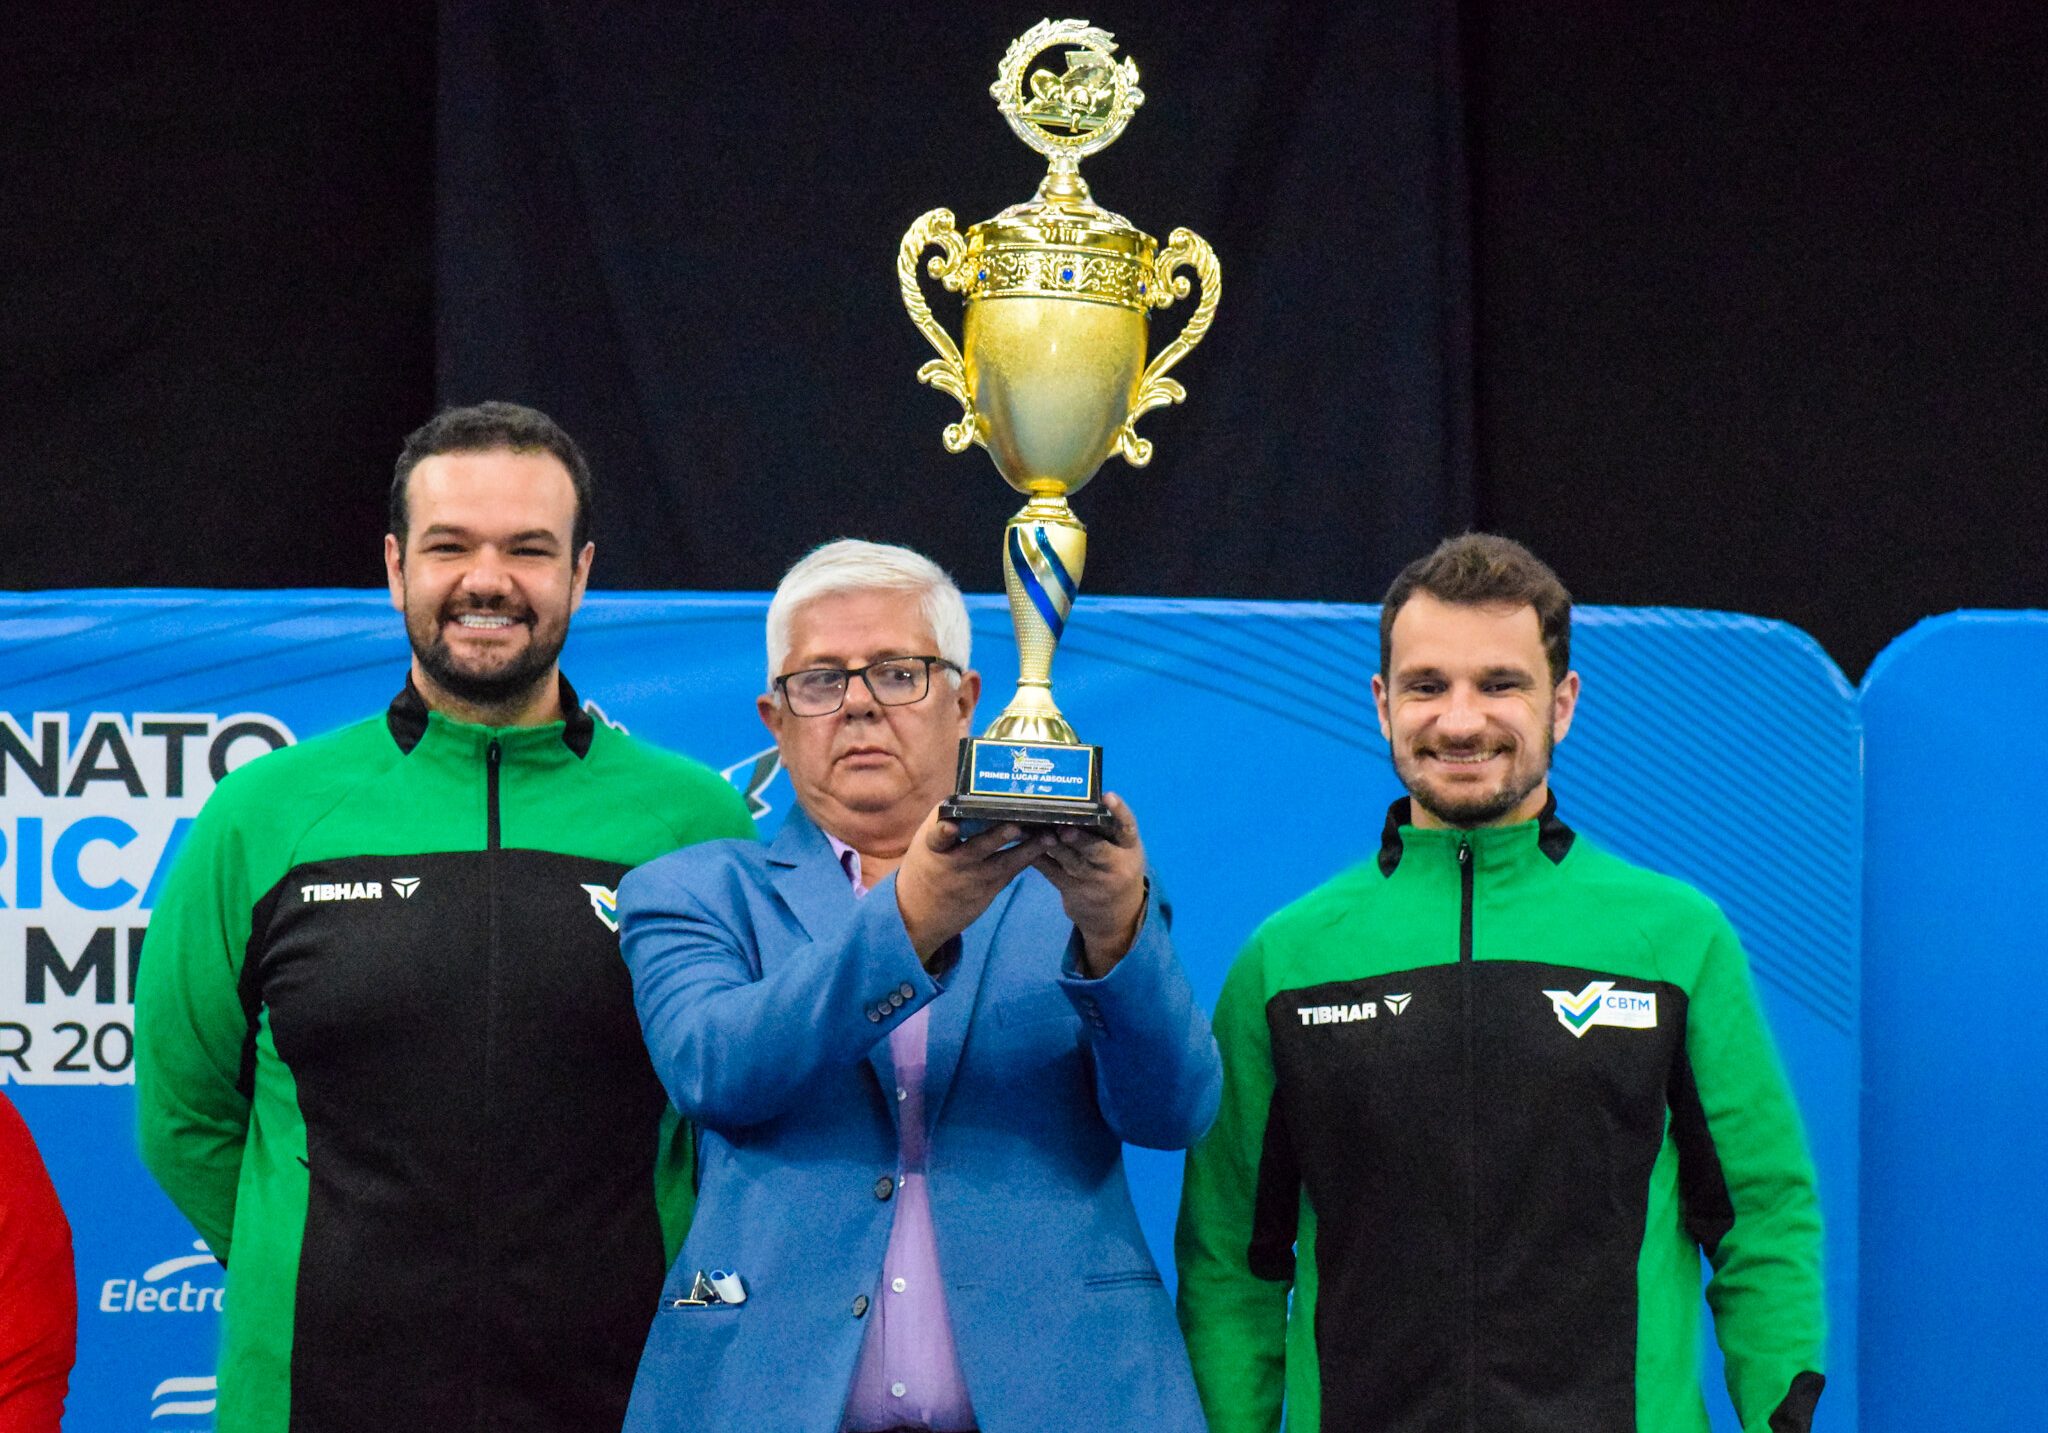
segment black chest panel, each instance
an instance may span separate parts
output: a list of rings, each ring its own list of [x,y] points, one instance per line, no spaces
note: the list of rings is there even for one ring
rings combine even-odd
[[[1471,961],[1282,992],[1266,1007],[1279,1098],[1266,1160],[1290,1166],[1316,1215],[1316,1320],[1325,1428],[1373,1428],[1390,1433],[1598,1433],[1635,1429],[1636,1274],[1652,1170],[1662,1145],[1672,1088],[1684,1064],[1685,994],[1672,985],[1534,962]],[[1285,1169],[1272,1169],[1275,1188],[1294,1188]]]
[[[292,1368],[294,1429],[393,1427],[615,1428],[665,1268],[653,1172],[665,1099],[645,1052],[608,903],[626,866],[543,852],[500,850],[316,862],[295,868],[258,909],[259,954],[248,966],[245,993],[268,1010],[276,1050],[292,1072],[306,1129],[309,1195],[300,1266]]]

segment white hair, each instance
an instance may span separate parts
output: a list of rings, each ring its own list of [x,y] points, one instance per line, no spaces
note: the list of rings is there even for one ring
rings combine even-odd
[[[782,577],[771,600],[766,620],[767,674],[771,692],[789,657],[793,616],[803,606],[824,597],[856,592],[891,591],[913,593],[919,597],[920,611],[932,632],[939,656],[964,671],[971,662],[971,628],[963,597],[951,577],[930,559],[908,548],[854,539],[841,539],[819,546],[795,563]]]

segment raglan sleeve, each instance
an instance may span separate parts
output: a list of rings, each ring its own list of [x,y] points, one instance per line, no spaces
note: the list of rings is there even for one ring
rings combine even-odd
[[[1187,1158],[1177,1231],[1178,1313],[1211,1433],[1271,1433],[1280,1426],[1284,1393],[1287,1310],[1294,1272],[1294,1223],[1300,1182],[1274,1101],[1275,1079],[1265,1010],[1263,960],[1256,936],[1234,963],[1222,990],[1213,1024],[1224,1067],[1221,1103],[1215,1124]]]
[[[1706,1293],[1724,1360],[1728,1386],[1746,1433],[1808,1433],[1823,1383],[1826,1330],[1821,1258],[1822,1230],[1814,1173],[1801,1122],[1755,992],[1747,961],[1734,930],[1717,909],[1712,915],[1705,955],[1689,1001],[1686,1037],[1687,1069],[1680,1072],[1672,1110],[1672,1134],[1679,1148],[1681,1196],[1688,1228],[1706,1254],[1712,1270]]]
[[[250,1120],[251,1096],[244,1067],[253,1028],[240,989],[254,906],[245,856],[245,834],[223,786],[201,812],[182,847],[148,926],[136,995],[136,1070],[138,1137],[142,1160],[174,1203],[224,1261],[229,1255],[237,1189]]]

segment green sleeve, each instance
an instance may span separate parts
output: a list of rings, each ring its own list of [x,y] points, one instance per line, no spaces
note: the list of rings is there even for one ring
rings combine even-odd
[[[1727,1192],[1725,1233],[1707,1249],[1712,1270],[1706,1293],[1725,1363],[1728,1389],[1747,1433],[1772,1433],[1809,1428],[1825,1354],[1825,1310],[1821,1263],[1821,1225],[1814,1173],[1798,1115],[1755,995],[1745,957],[1733,929],[1719,916],[1688,1008],[1687,1050],[1705,1119]]]
[[[244,834],[216,794],[196,821],[178,856],[148,927],[136,994],[136,1077],[139,1145],[143,1161],[171,1199],[222,1260],[228,1256],[240,1170],[250,1119],[250,1095],[240,1084],[250,1027],[239,992],[241,968],[250,937],[253,901],[243,856]]]
[[[759,836],[745,798],[728,780],[695,760],[666,752],[658,752],[671,776],[666,789],[666,823],[674,836],[674,850],[704,841],[728,838],[755,839]]]
[[[1224,1081],[1219,1116],[1208,1134],[1188,1155],[1177,1231],[1178,1309],[1199,1393],[1212,1433],[1270,1433],[1279,1427],[1283,1401],[1289,1280],[1255,1275],[1250,1264],[1261,1164],[1274,1089],[1270,1043],[1265,1018],[1261,948],[1256,937],[1231,967],[1212,1023],[1223,1061]]]

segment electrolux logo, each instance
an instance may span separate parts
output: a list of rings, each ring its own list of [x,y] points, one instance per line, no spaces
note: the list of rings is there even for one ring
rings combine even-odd
[[[106,1280],[101,1287],[98,1309],[105,1314],[221,1312],[225,1290],[218,1280],[221,1268],[203,1240],[194,1240],[194,1252],[162,1261],[145,1270],[139,1279],[117,1278]],[[196,1283],[190,1274],[203,1268],[215,1277]]]
[[[161,1419],[209,1417],[215,1413],[217,1405],[217,1378],[213,1376],[186,1376],[167,1378],[158,1383],[152,1394],[151,1422]],[[163,1426],[174,1428],[186,1425],[172,1423]]]

